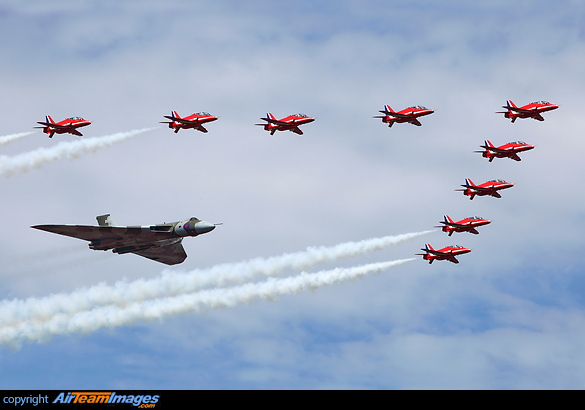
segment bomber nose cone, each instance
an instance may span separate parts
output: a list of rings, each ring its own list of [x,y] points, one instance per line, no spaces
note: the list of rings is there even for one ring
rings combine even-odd
[[[205,221],[199,221],[201,222],[197,222],[194,226],[195,231],[197,234],[201,234],[206,233],[212,231],[216,227],[215,225]]]

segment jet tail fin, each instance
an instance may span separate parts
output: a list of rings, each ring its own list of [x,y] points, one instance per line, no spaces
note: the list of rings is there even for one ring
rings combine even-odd
[[[99,226],[115,226],[115,224],[111,218],[110,219],[110,214],[104,214],[106,215],[101,215],[96,217],[97,223],[98,221]]]
[[[395,113],[395,111],[391,108],[392,107],[388,105],[384,105],[384,109],[379,112],[384,113],[386,114],[389,113]]]

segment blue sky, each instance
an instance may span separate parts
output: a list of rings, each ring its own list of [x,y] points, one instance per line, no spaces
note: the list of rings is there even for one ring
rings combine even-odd
[[[220,117],[205,134],[160,128],[78,159],[58,161],[11,177],[1,176],[3,236],[0,240],[0,295],[4,301],[65,293],[103,283],[158,278],[166,267],[136,256],[89,251],[85,242],[29,229],[36,224],[95,224],[95,216],[108,213],[121,225],[141,225],[181,220],[192,216],[225,224],[206,236],[183,241],[189,259],[166,271],[181,272],[345,242],[433,229],[446,213],[457,219],[477,214],[493,221],[479,235],[434,233],[379,251],[314,267],[311,271],[413,257],[427,241],[437,247],[458,244],[474,249],[458,265],[417,260],[359,280],[234,307],[179,314],[94,331],[53,336],[40,343],[28,341],[18,348],[0,347],[0,386],[18,389],[117,388],[212,389],[409,389],[413,388],[546,389],[581,389],[585,383],[585,358],[581,347],[585,326],[581,251],[585,196],[580,188],[583,172],[582,151],[585,6],[576,1],[560,1],[551,9],[545,1],[433,2],[424,1],[258,2],[121,1],[9,1],[0,6],[0,72],[3,91],[1,136],[29,131],[48,114],[56,118],[82,116],[94,122],[83,131],[86,139],[158,125],[172,109],[183,115],[205,110]],[[288,132],[271,136],[254,125],[268,110],[280,117],[299,111],[318,118],[299,136]],[[496,113],[508,98],[519,104],[546,99],[561,107],[545,115],[546,121],[520,120],[513,124]],[[400,123],[390,129],[373,117],[386,103],[397,109],[420,104],[436,110],[417,127]],[[520,139],[537,146],[518,162],[502,159],[489,162],[474,152],[486,138],[499,145]],[[499,198],[469,199],[456,191],[467,177],[479,182],[500,177],[516,184]],[[0,155],[12,156],[78,138],[67,135],[49,139],[39,132],[0,148]]]

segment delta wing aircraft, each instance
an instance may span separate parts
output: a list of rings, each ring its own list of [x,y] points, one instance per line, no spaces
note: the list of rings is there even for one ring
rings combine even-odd
[[[544,118],[541,114],[545,112],[553,110],[558,108],[559,106],[551,103],[547,101],[536,101],[521,107],[517,107],[511,100],[508,100],[505,106],[501,106],[508,111],[496,113],[503,113],[505,118],[510,118],[513,124],[517,118],[532,118],[539,121],[544,121]]]
[[[219,118],[206,112],[201,112],[193,114],[182,119],[176,111],[172,111],[170,116],[163,116],[172,121],[160,122],[167,124],[169,128],[174,129],[175,134],[181,129],[188,129],[192,128],[202,132],[207,133],[208,131],[202,124],[214,121]]]
[[[92,123],[80,117],[71,117],[66,119],[59,122],[54,121],[51,116],[46,116],[46,122],[36,122],[39,124],[43,125],[43,127],[33,127],[36,128],[42,128],[44,133],[49,134],[49,138],[52,138],[55,133],[60,134],[68,133],[73,135],[82,136],[81,132],[78,131],[77,128],[87,126]]]
[[[71,225],[37,225],[32,228],[89,241],[89,248],[93,250],[111,250],[118,254],[132,253],[169,265],[173,265],[181,263],[186,259],[187,255],[181,243],[184,237],[191,236],[197,236],[212,231],[218,224],[214,224],[200,220],[194,217],[184,221],[145,226],[117,226],[110,220],[110,214],[96,216],[99,226]]]
[[[295,133],[300,135],[304,134],[303,133],[298,126],[309,123],[314,121],[315,119],[304,114],[296,114],[290,115],[279,120],[271,113],[267,113],[266,118],[260,118],[268,123],[262,124],[254,124],[256,125],[263,126],[265,131],[269,131],[272,136],[277,131],[285,131],[287,130]]]
[[[518,153],[530,150],[534,148],[534,146],[522,141],[516,141],[505,144],[498,147],[494,146],[489,140],[485,140],[484,145],[480,146],[486,150],[482,151],[473,151],[477,153],[482,153],[482,156],[489,159],[489,162],[492,162],[494,158],[508,158],[512,159],[516,161],[521,161],[521,159],[518,155]]]
[[[425,247],[420,250],[427,252],[423,254],[415,254],[418,255],[422,255],[424,260],[428,260],[430,265],[435,260],[447,260],[453,263],[459,263],[455,256],[465,254],[471,252],[471,249],[465,248],[458,245],[448,246],[439,250],[435,250],[430,244],[425,244]]]
[[[500,179],[491,180],[479,185],[475,185],[471,179],[467,178],[465,184],[461,186],[466,189],[459,189],[456,191],[463,191],[464,195],[470,196],[470,200],[473,200],[475,196],[492,196],[497,198],[501,198],[501,195],[497,191],[515,186],[513,184]]]
[[[381,118],[383,123],[387,123],[389,128],[395,123],[410,123],[417,126],[421,126],[422,125],[418,119],[418,117],[429,115],[435,112],[434,111],[423,106],[414,106],[406,108],[400,111],[396,112],[388,105],[384,105],[384,110],[380,110],[379,112],[385,114],[382,116],[375,116],[372,118]]]
[[[441,227],[443,232],[447,232],[450,237],[454,232],[468,232],[474,234],[479,234],[476,228],[480,226],[483,226],[491,223],[491,221],[475,216],[466,218],[456,222],[451,218],[447,215],[444,215],[444,220],[439,222],[444,225],[434,227]]]

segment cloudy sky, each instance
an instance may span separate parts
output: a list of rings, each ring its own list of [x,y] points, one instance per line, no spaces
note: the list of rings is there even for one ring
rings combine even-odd
[[[474,249],[457,264],[413,260],[376,275],[275,298],[131,321],[87,331],[59,331],[42,339],[0,346],[0,386],[15,389],[415,389],[419,388],[530,389],[582,389],[585,385],[585,285],[582,255],[585,195],[582,189],[584,137],[585,6],[581,1],[559,0],[552,9],[544,0],[490,1],[308,1],[75,1],[5,0],[0,3],[0,81],[2,85],[0,137],[29,131],[48,114],[57,120],[80,115],[93,123],[82,131],[86,139],[146,128],[156,128],[92,153],[48,163],[25,172],[1,175],[0,293],[3,303],[77,291],[101,284],[105,286],[190,273],[220,265],[371,238],[435,230],[383,250],[313,266],[307,272],[411,258],[427,242],[436,247],[458,244]],[[178,221],[192,216],[224,224],[209,234],[183,241],[189,257],[183,264],[170,267],[136,256],[90,251],[84,241],[30,229],[35,224],[96,224],[95,216],[108,213],[122,226]],[[543,99],[561,105],[542,122],[526,119],[512,123],[496,113],[508,98],[521,105]],[[0,147],[0,162],[28,152],[82,139],[68,134],[49,139],[40,131]],[[386,103],[397,109],[421,104],[435,110],[419,127],[400,123],[390,129],[373,117]],[[159,123],[173,109],[184,115],[204,110],[220,117],[205,134],[186,129],[176,134]],[[317,119],[304,127],[304,136],[282,131],[272,136],[255,125],[269,111],[280,117],[301,111]],[[474,152],[487,139],[498,145],[520,139],[537,146],[518,162],[505,159],[487,160]],[[467,177],[478,183],[498,177],[516,184],[500,198],[476,197],[472,202],[456,191]],[[457,219],[478,215],[494,221],[477,235],[461,233],[449,237],[434,227],[446,213]],[[289,269],[280,276],[298,277],[299,269]]]

